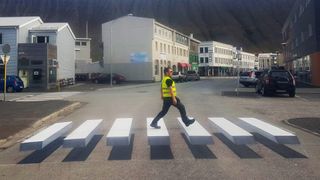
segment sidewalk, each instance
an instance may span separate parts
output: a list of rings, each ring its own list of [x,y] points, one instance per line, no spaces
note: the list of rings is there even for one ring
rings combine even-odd
[[[0,150],[9,147],[13,143],[30,134],[31,132],[36,130],[45,124],[50,122],[56,120],[58,116],[64,115],[68,113],[78,107],[80,107],[80,103],[60,100],[61,101],[53,101],[31,102],[6,102],[0,101]]]

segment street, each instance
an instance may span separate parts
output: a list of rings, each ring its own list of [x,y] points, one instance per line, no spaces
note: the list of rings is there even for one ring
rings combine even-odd
[[[177,109],[172,107],[163,119],[169,131],[171,146],[149,146],[146,133],[146,118],[155,117],[162,107],[162,102],[160,98],[160,83],[154,83],[146,84],[98,88],[92,91],[75,91],[69,96],[59,96],[66,100],[83,102],[87,104],[66,117],[57,120],[56,122],[73,121],[73,130],[86,120],[93,119],[103,119],[99,135],[96,135],[86,148],[62,148],[62,138],[56,140],[43,150],[39,151],[19,151],[19,143],[5,150],[0,152],[0,179],[320,179],[320,137],[290,126],[283,122],[292,118],[320,117],[320,94],[310,93],[302,93],[297,89],[297,97],[291,98],[286,95],[278,95],[270,97],[264,97],[254,94],[254,88],[240,88],[240,96],[223,95],[223,92],[230,92],[236,89],[236,79],[228,78],[214,78],[177,84],[177,95],[185,106],[188,116],[194,117],[212,136],[214,145],[190,145],[181,131],[176,118],[180,116]],[[210,125],[208,119],[210,117],[223,117],[236,124],[240,117],[253,117],[295,133],[300,141],[299,145],[285,145],[277,144],[258,134],[254,134],[256,143],[251,145],[235,145],[220,133],[215,132]],[[116,118],[133,118],[131,144],[127,147],[114,147],[106,146],[106,136]],[[9,99],[25,99],[41,93],[23,93],[8,95]]]

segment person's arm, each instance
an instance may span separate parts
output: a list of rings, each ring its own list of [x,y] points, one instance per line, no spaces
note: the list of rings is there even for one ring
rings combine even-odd
[[[176,96],[175,98],[174,93],[171,85],[170,88],[170,92],[172,99],[173,104],[176,105],[177,103]]]

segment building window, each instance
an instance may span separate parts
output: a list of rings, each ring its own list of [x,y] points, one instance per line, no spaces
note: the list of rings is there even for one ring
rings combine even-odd
[[[2,33],[0,33],[0,44],[3,44],[2,39]]]
[[[208,53],[208,47],[205,47],[205,53]]]
[[[40,43],[49,43],[49,36],[37,36],[36,39],[37,37],[37,41],[35,42]]]
[[[88,44],[85,42],[81,42],[82,47],[83,46],[86,46]]]
[[[305,41],[304,40],[304,32],[301,32],[301,42]]]
[[[159,73],[159,60],[156,60],[155,65],[155,75],[158,75]]]
[[[170,45],[168,45],[168,52],[170,55]]]
[[[309,37],[311,37],[313,33],[312,30],[312,25],[310,23],[308,27],[309,33]]]
[[[157,52],[158,50],[158,43],[159,42],[155,41],[155,46]]]
[[[208,57],[205,57],[205,63],[208,63]]]
[[[162,43],[160,43],[160,52],[162,52]]]
[[[75,42],[76,47],[77,46],[80,46],[80,42]]]
[[[200,47],[200,53],[203,53],[203,49],[204,48]]]
[[[166,44],[164,44],[164,51],[166,54]]]
[[[200,63],[204,63],[204,58],[202,56],[200,59]]]

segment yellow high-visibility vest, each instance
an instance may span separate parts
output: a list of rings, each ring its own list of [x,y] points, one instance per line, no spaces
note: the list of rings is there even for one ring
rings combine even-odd
[[[165,76],[162,81],[162,91],[163,97],[171,97],[170,88],[170,87],[167,86],[166,81],[166,80],[171,79],[172,81],[173,82],[171,87],[172,87],[173,93],[175,97],[177,93],[176,92],[176,88],[175,83],[169,76]]]

